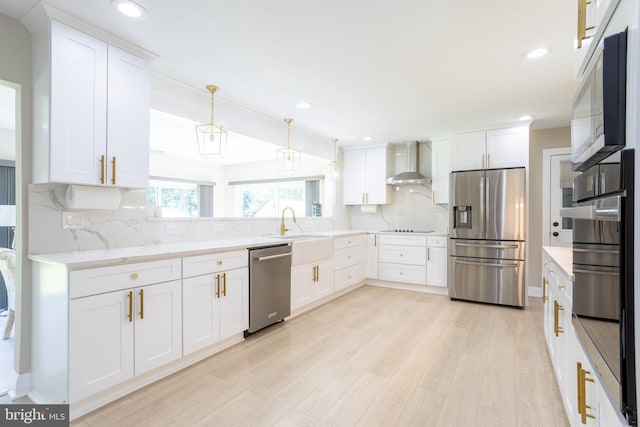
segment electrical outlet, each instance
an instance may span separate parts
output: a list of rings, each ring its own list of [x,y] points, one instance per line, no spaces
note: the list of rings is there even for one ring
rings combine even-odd
[[[85,221],[83,212],[63,212],[62,217],[62,225],[63,229],[79,229],[84,228],[84,223]]]
[[[177,225],[173,224],[167,224],[165,227],[165,234],[168,235],[176,235],[178,234],[178,230]]]

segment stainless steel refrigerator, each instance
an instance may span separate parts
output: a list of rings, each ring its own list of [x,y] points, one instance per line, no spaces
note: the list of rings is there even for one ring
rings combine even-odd
[[[450,212],[449,265],[449,294],[452,299],[457,299],[523,307],[525,298],[526,178],[525,168],[513,168],[454,172],[450,176],[451,205]]]

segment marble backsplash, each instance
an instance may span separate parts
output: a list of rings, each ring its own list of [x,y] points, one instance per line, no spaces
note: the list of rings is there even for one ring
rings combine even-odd
[[[210,219],[204,218],[184,219],[153,218],[153,208],[147,200],[145,190],[121,190],[122,198],[119,210],[88,210],[82,211],[84,215],[84,227],[80,229],[63,229],[63,212],[69,211],[65,203],[66,184],[31,184],[29,188],[29,253],[34,254],[53,253],[100,249],[212,240],[248,236],[275,235],[279,233],[280,220],[275,218],[257,219],[233,218]],[[287,226],[291,232],[313,232],[337,230],[350,228],[350,217],[347,209],[335,209],[333,218],[299,218],[296,224],[287,217]]]

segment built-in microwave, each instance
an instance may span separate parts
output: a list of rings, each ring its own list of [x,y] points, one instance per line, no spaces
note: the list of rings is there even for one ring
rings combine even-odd
[[[627,52],[627,30],[604,38],[591,60],[580,85],[572,108],[571,129],[572,159],[572,170],[584,171],[606,157],[625,146],[626,90]]]

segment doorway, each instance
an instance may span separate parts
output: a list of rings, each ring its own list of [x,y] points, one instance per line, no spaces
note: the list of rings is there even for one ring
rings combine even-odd
[[[12,383],[14,369],[15,341],[16,284],[14,280],[16,264],[15,241],[16,213],[16,133],[18,128],[16,117],[18,92],[15,85],[0,80],[0,396],[5,394],[16,385]]]
[[[573,194],[573,180],[577,173],[571,170],[571,154],[570,147],[560,148],[543,150],[543,231],[542,242],[543,246],[563,246],[568,247],[572,245],[573,219],[560,217],[560,208],[571,207]]]

